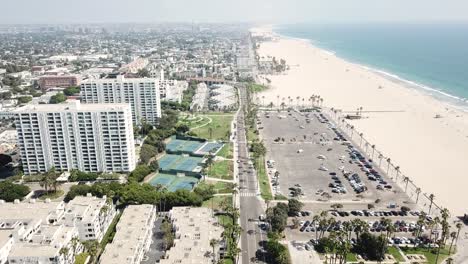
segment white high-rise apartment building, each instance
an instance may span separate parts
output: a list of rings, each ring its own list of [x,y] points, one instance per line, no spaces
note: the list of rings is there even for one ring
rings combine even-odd
[[[78,101],[72,101],[62,104],[28,105],[15,111],[16,117],[16,127],[18,134],[18,143],[25,174],[44,173],[53,167],[58,171],[68,171],[72,169],[88,172],[126,172],[131,171],[135,168],[136,164],[133,129],[131,110],[129,104],[82,104]]]
[[[81,101],[84,103],[128,103],[132,106],[133,122],[139,125],[143,119],[148,123],[153,124],[157,124],[158,120],[161,116],[161,112],[159,84],[159,80],[152,78],[126,78],[121,75],[114,79],[90,79],[81,83]]]

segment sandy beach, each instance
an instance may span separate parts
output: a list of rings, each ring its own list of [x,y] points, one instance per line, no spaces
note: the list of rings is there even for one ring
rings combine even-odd
[[[468,187],[468,173],[466,167],[468,163],[468,114],[461,111],[420,91],[406,86],[360,66],[346,61],[330,53],[315,47],[306,41],[279,37],[275,37],[273,41],[260,43],[259,56],[274,56],[278,59],[283,58],[291,68],[286,74],[267,76],[271,81],[271,88],[262,94],[265,104],[272,102],[276,105],[279,99],[298,96],[307,98],[314,94],[322,96],[324,106],[340,109],[344,112],[355,111],[359,107],[363,107],[363,119],[351,121],[357,131],[362,132],[365,138],[371,142],[388,157],[392,158],[392,163],[401,167],[401,172],[407,176],[427,194],[434,193],[436,203],[449,209],[455,215],[461,215],[468,212],[465,195]],[[255,34],[272,34],[270,27],[252,29]],[[434,118],[437,114],[441,118]]]

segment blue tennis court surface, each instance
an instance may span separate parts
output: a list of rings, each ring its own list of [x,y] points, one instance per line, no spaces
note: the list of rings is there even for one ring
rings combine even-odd
[[[155,177],[151,179],[149,183],[154,186],[158,185],[169,186],[171,182],[175,180],[176,176],[174,175],[166,174],[162,174],[160,173],[155,176]]]
[[[182,189],[188,190],[192,190],[194,186],[198,183],[199,180],[195,177],[179,176],[169,174],[165,174],[159,173],[151,179],[149,183],[154,186],[158,185],[162,185],[166,187],[168,191],[173,192]]]
[[[195,152],[195,154],[202,155],[206,155],[210,153],[216,153],[222,148],[224,144],[222,143],[212,142],[208,142],[204,144]]]
[[[193,172],[197,167],[201,165],[203,158],[199,157],[186,156],[170,154],[169,154],[162,156],[159,161],[160,169],[164,171],[175,170],[175,171],[186,172]]]
[[[177,139],[173,137],[170,142],[166,145],[166,150],[170,153],[185,153],[190,154],[192,153],[201,147],[204,143],[198,141],[194,141]]]

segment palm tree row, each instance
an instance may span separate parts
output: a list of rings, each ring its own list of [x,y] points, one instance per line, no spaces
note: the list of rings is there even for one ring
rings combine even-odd
[[[306,105],[306,99],[309,103],[309,107],[322,106],[323,106],[323,103],[324,99],[319,95],[311,95],[311,96],[307,98],[307,97],[296,96],[295,98],[290,96],[286,97],[280,97],[278,94],[277,97],[276,104],[278,107],[282,107],[283,110],[287,105],[291,106],[295,105],[297,107],[303,107],[303,109]],[[265,96],[261,96],[262,101],[262,105],[265,106]],[[268,105],[271,109],[274,105],[273,101],[271,101]],[[294,105],[294,100],[296,101]],[[281,102],[280,104],[280,99],[281,98]]]

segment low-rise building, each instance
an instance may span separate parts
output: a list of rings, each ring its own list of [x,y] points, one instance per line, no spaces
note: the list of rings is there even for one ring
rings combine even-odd
[[[47,76],[43,76],[39,78],[38,83],[41,90],[46,91],[51,88],[67,88],[71,86],[79,86],[80,82],[80,78],[78,76],[74,75],[60,75],[56,76],[51,75]]]
[[[112,243],[108,244],[100,258],[100,264],[113,264],[117,263],[122,264],[139,264],[152,243],[152,232],[156,217],[156,208],[152,205],[129,205],[124,211],[116,227],[116,233],[113,239]]]
[[[106,197],[100,198],[89,195],[86,197],[78,196],[66,205],[66,213],[64,217],[66,225],[75,225],[78,230],[80,240],[94,240],[101,241],[106,231],[112,222],[116,214],[116,210],[112,202],[107,200]]]
[[[85,197],[77,197],[67,204],[62,201],[54,202],[48,200],[41,202],[32,199],[26,202],[21,202],[17,200],[13,203],[6,203],[0,200],[0,264],[8,263],[15,264],[70,264],[74,263],[75,255],[83,251],[83,247],[78,241],[97,239],[99,241],[107,230],[116,214],[113,203],[108,203],[106,197],[98,198],[89,195]]]
[[[212,254],[219,255],[219,248],[214,251],[210,245],[210,239],[215,239],[221,242],[222,236],[223,228],[213,216],[212,212],[209,208],[199,207],[174,207],[169,214],[175,233],[175,238],[173,247],[166,252],[165,258],[160,260],[160,264],[190,264],[194,263],[201,264],[211,264],[213,259]]]

